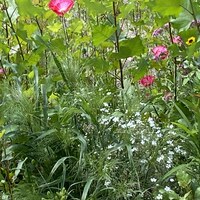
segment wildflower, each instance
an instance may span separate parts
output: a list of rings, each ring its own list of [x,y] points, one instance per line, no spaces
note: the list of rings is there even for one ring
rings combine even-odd
[[[183,42],[180,36],[176,36],[172,38],[173,43],[180,45],[183,43]]]
[[[191,37],[187,39],[189,40],[186,41],[186,44],[190,46],[190,45],[196,41],[195,37]]]
[[[163,189],[167,192],[171,191],[171,188],[167,186]]]
[[[1,78],[5,75],[5,71],[6,72],[4,68],[0,68],[0,78]]]
[[[111,183],[111,181],[110,180],[106,180],[104,183],[104,184],[107,188]]]
[[[160,163],[163,159],[164,161],[164,155],[159,155],[161,156],[157,158],[156,161]]]
[[[147,75],[143,77],[139,82],[142,86],[147,87],[151,86],[153,83],[155,79],[155,77],[151,75]]]
[[[163,32],[163,29],[161,28],[159,28],[155,30],[154,31],[152,35],[154,37],[158,36],[159,35]]]
[[[167,102],[171,100],[173,98],[173,94],[171,92],[165,91],[163,99],[164,100]]]
[[[199,26],[200,24],[200,20],[198,18],[196,22],[195,20],[192,21],[190,26],[192,27]]]
[[[170,182],[174,182],[175,180],[172,178],[169,179]]]
[[[155,60],[159,60],[159,59],[163,60],[167,58],[169,53],[168,52],[167,48],[164,46],[157,46],[152,49],[152,50],[154,57]]]
[[[158,180],[155,178],[151,178],[151,180],[150,178],[151,182],[156,182]]]
[[[72,8],[74,4],[74,0],[51,0],[48,5],[49,6],[49,10],[50,9],[54,12],[59,16],[62,16]]]
[[[162,200],[163,198],[162,194],[158,194],[156,197],[156,200]]]
[[[156,144],[158,143],[154,140],[150,143],[154,146],[158,145]]]

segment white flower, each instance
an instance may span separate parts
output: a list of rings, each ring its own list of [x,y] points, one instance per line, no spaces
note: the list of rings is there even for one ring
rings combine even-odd
[[[172,178],[168,179],[171,181],[169,182],[174,182],[174,179]]]
[[[160,161],[164,160],[164,155],[162,155],[155,160],[158,162],[162,162]]]
[[[111,183],[111,181],[110,180],[106,180],[104,183],[104,184],[107,188]]]
[[[108,149],[110,149],[114,147],[114,145],[108,145]]]
[[[136,111],[135,116],[139,117],[140,115],[141,117],[140,113],[141,112],[137,112]]]
[[[134,147],[130,150],[133,152],[137,151],[138,150],[137,147]]]
[[[127,124],[127,127],[134,128],[136,126],[133,121],[129,121]]]
[[[169,169],[173,166],[171,165],[173,164],[169,163],[167,165],[166,163],[166,168]]]
[[[106,107],[110,107],[109,106],[107,102],[105,102],[102,104]]]
[[[151,182],[156,182],[158,180],[155,178],[151,178],[151,180],[150,178]]]
[[[112,94],[111,92],[107,92],[106,95],[108,96]]]
[[[115,117],[111,120],[114,122],[118,122],[119,121],[119,117]]]
[[[158,194],[156,197],[157,200],[162,200],[163,199],[162,196],[163,198],[162,194]]]
[[[154,140],[151,142],[153,146],[156,146],[157,144],[158,143]]]
[[[167,192],[171,191],[171,188],[167,186],[163,189]]]

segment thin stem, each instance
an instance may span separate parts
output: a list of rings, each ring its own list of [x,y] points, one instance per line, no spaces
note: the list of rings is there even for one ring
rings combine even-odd
[[[119,37],[117,27],[117,15],[116,4],[117,3],[113,2],[113,8],[114,20],[114,24],[116,28],[115,35],[115,48],[117,52],[118,54],[119,52],[119,47],[120,49],[119,41]],[[120,81],[122,89],[124,89],[124,85],[123,74],[123,66],[121,60],[121,59],[118,60],[120,71]]]
[[[192,16],[197,27],[198,32],[200,33],[200,25],[199,27],[198,23],[194,9],[194,7],[192,1],[193,0],[189,0],[191,9],[193,11],[188,10],[188,9],[181,5],[181,7],[185,10],[191,15],[192,15]]]
[[[193,0],[189,0],[192,12],[192,15],[194,19],[195,23],[197,27],[197,29],[200,35],[200,25],[199,27],[198,23],[195,12],[194,7],[192,1]]]
[[[17,42],[19,46],[20,52],[20,54],[22,58],[23,61],[24,59],[24,58],[22,46],[20,42],[19,38],[16,33],[14,26],[12,22],[11,15],[10,17],[8,11],[5,0],[4,1],[4,5],[6,9],[5,8],[6,14],[7,15],[10,25],[10,26],[16,38]]]
[[[69,37],[67,31],[67,27],[66,23],[65,18],[64,16],[59,17],[61,18],[61,20],[63,28],[64,34],[65,44],[68,45],[69,41]]]
[[[174,71],[173,75],[174,73],[174,79],[173,77],[174,81],[174,101],[177,101],[177,70],[178,66],[177,65],[177,60],[175,56],[173,61],[174,63]],[[171,24],[169,21],[169,30],[170,38],[172,45],[174,43],[173,40],[172,31]]]

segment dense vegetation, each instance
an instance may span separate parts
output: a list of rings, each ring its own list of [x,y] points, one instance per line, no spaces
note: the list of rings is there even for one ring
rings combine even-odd
[[[66,199],[77,200],[155,200],[200,200],[200,37],[200,2],[196,0],[78,0],[25,0],[0,0],[0,21],[1,25],[0,46],[0,131],[0,199],[5,200],[62,200]]]

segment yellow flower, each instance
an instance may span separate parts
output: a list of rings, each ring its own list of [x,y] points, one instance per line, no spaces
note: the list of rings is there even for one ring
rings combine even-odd
[[[196,38],[195,37],[192,37],[188,38],[188,39],[186,43],[188,45],[190,45],[196,41]]]

